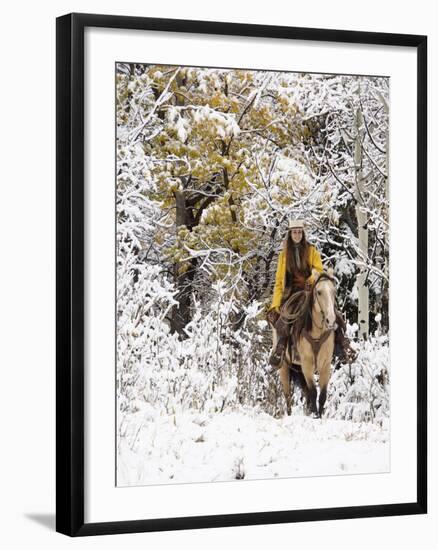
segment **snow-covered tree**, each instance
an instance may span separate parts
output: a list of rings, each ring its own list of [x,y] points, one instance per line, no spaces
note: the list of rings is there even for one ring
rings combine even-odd
[[[360,422],[383,422],[388,415],[388,270],[388,82],[385,78],[131,64],[117,64],[117,378],[119,439],[134,450],[141,425],[133,423],[134,416],[141,413],[146,425],[171,416],[174,427],[185,414],[194,415],[194,423],[207,422],[215,415],[244,409],[255,415],[283,416],[284,401],[278,381],[264,373],[271,345],[270,330],[265,318],[266,306],[270,305],[278,252],[290,217],[306,218],[309,228],[306,234],[321,252],[324,265],[334,267],[338,280],[338,306],[346,315],[359,358],[351,365],[342,365],[334,372],[326,412],[331,419]],[[195,441],[203,440],[196,427]]]

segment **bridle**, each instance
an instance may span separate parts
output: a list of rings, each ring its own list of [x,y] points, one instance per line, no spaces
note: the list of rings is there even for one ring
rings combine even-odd
[[[312,313],[312,307],[310,310],[310,314],[312,321],[318,329],[322,330],[324,326],[324,323],[326,319],[326,315],[323,309],[319,300],[318,295],[316,292],[316,288],[318,284],[322,280],[328,279],[333,283],[335,290],[335,297],[336,294],[335,280],[326,273],[322,273],[314,284],[311,291],[312,293],[312,304],[316,300],[322,315],[322,323],[319,327],[314,319]],[[328,329],[329,331],[334,329]]]

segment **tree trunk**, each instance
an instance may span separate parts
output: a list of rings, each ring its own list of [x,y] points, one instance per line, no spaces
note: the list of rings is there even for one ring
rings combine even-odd
[[[181,270],[181,264],[177,262],[174,266],[174,279],[178,292],[175,298],[178,302],[178,305],[173,306],[171,314],[171,328],[172,332],[178,332],[182,337],[186,336],[184,329],[191,319],[191,310],[190,312],[191,302],[193,281],[196,271],[196,259],[192,259],[191,261],[187,261],[189,267],[184,271]],[[182,225],[191,230],[194,224],[192,209],[188,207],[184,193],[181,191],[175,191],[176,221],[176,233]]]
[[[363,204],[363,182],[362,159],[361,129],[363,125],[359,108],[356,112],[355,122],[356,128],[354,164],[355,163],[356,186],[355,191],[356,205],[355,209],[357,218],[359,247],[362,254],[362,259],[365,265],[368,257],[368,227],[367,229],[368,217]],[[367,270],[364,264],[357,277],[358,299],[358,320],[359,332],[358,336],[366,340],[369,334],[369,290],[366,281]]]

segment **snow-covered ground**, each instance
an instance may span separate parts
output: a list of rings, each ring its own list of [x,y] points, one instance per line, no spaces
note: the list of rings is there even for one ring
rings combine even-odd
[[[244,408],[212,414],[182,411],[176,415],[164,415],[157,412],[151,407],[121,418],[119,429],[117,473],[117,486],[195,482],[266,479],[270,478],[388,472],[390,467],[389,419],[366,423],[327,418],[317,419],[301,415],[298,411],[290,417],[275,418],[255,408]]]

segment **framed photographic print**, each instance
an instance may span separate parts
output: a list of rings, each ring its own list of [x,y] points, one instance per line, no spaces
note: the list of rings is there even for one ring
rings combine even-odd
[[[57,19],[57,531],[72,536],[425,513],[427,508],[426,371],[427,269],[426,109],[427,39],[422,36],[69,13]]]

